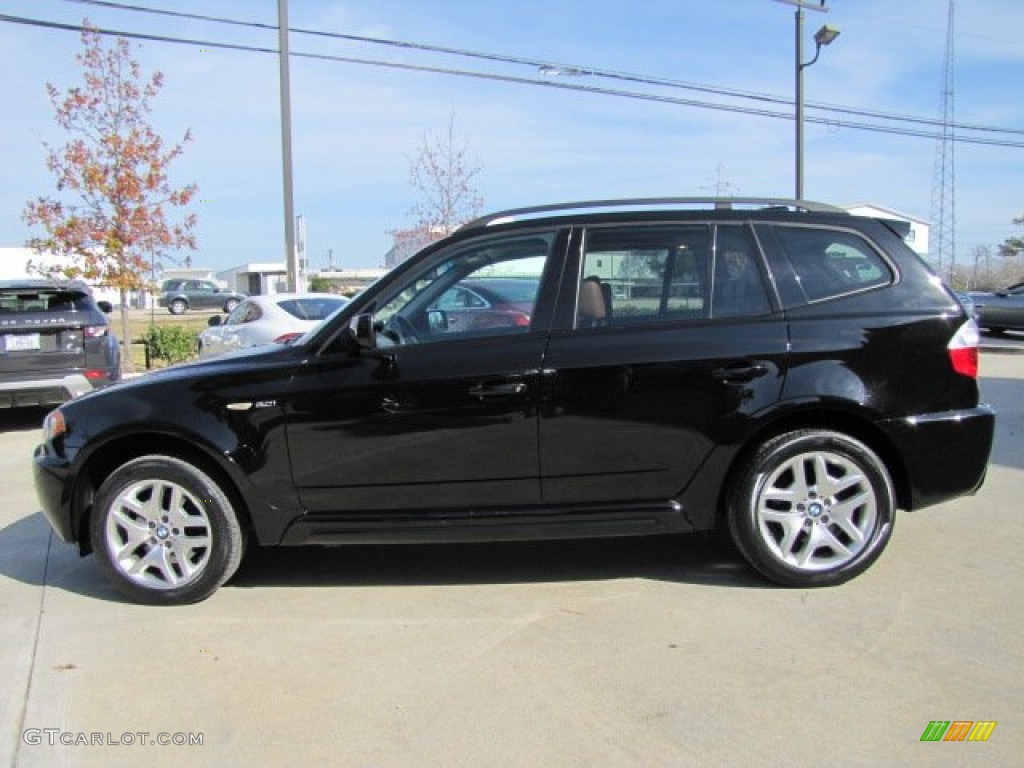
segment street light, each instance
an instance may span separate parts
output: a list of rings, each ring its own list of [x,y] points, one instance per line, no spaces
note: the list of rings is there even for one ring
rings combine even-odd
[[[839,36],[840,32],[838,28],[827,25],[822,26],[814,36],[816,48],[813,58],[807,62],[803,62],[803,10],[808,9],[823,12],[830,10],[825,5],[825,0],[818,0],[817,4],[808,0],[776,0],[783,3],[796,6],[795,19],[795,125],[795,199],[803,199],[803,129],[804,118],[803,87],[803,70],[817,61],[822,47],[829,45]]]

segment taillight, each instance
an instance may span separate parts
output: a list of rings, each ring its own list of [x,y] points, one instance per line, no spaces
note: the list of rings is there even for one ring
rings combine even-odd
[[[91,370],[86,370],[84,374],[86,378],[93,381],[96,380],[104,379],[108,377],[108,373],[106,370],[102,370],[90,369]]]
[[[290,332],[281,335],[274,339],[272,343],[285,344],[289,344],[304,334],[301,332]]]
[[[954,371],[959,374],[977,379],[979,367],[979,350],[980,336],[977,324],[973,319],[968,319],[956,332],[948,344],[947,348]]]
[[[108,331],[108,327],[104,325],[98,326],[83,326],[83,334],[85,338],[98,338],[106,335]]]

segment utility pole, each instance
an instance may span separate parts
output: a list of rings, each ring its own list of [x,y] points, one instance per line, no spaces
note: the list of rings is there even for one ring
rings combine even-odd
[[[289,32],[287,0],[278,0],[279,22],[279,48],[280,90],[284,209],[285,231],[285,250],[288,291],[293,292],[297,290],[298,280],[297,258],[295,242],[292,167],[289,50],[288,36]]]
[[[803,70],[817,61],[821,48],[832,43],[839,33],[834,27],[823,26],[815,35],[816,48],[814,57],[808,62],[803,62],[803,32],[804,8],[825,13],[830,10],[825,5],[825,0],[819,0],[816,6],[812,0],[777,0],[777,2],[795,6],[795,60],[794,64],[795,78],[795,198],[801,200],[804,196],[804,103]]]

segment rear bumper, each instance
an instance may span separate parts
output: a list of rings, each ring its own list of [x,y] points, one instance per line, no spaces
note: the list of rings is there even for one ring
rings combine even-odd
[[[13,381],[0,381],[0,408],[43,406],[57,405],[92,391],[98,387],[111,383],[110,377],[94,381],[79,373],[49,378],[43,378]]]
[[[976,408],[915,416],[885,421],[881,425],[901,454],[908,476],[910,497],[909,509],[913,510],[922,508],[977,491],[984,481],[993,441],[995,421],[995,410],[985,403]]]

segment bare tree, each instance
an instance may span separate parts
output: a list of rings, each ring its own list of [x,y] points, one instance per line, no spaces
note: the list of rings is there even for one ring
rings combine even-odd
[[[446,134],[424,135],[416,156],[410,159],[410,181],[421,197],[412,210],[416,220],[416,228],[428,232],[436,232],[443,236],[478,215],[483,205],[483,200],[475,186],[475,180],[482,167],[468,158],[468,146],[466,140],[457,140],[455,132],[455,111],[450,116]]]

